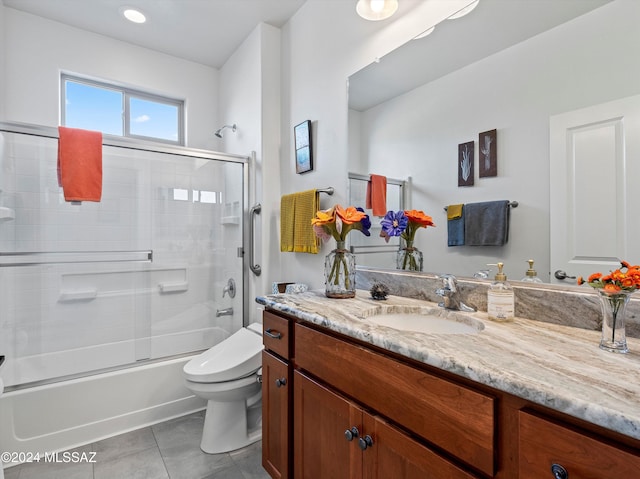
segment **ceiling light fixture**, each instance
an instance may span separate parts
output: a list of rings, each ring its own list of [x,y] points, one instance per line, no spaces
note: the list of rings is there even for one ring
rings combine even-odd
[[[123,16],[128,20],[134,23],[142,24],[146,22],[146,16],[140,11],[136,9],[129,7],[122,7],[120,10]]]
[[[435,26],[432,27],[419,34],[412,39],[417,40],[425,37],[431,34],[435,30]]]
[[[367,20],[374,21],[384,20],[392,16],[398,10],[398,0],[357,0],[356,9],[358,15]]]
[[[462,17],[468,14],[478,6],[479,0],[476,0],[452,15],[447,18],[449,19],[457,19]]]

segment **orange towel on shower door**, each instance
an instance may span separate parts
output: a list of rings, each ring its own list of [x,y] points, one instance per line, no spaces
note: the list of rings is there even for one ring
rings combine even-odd
[[[387,178],[384,176],[371,174],[368,183],[367,181],[366,202],[366,208],[374,210],[372,212],[373,216],[385,216],[387,212],[386,200],[387,186]]]
[[[97,202],[101,201],[102,185],[102,132],[63,127],[59,127],[58,164],[58,176],[59,184],[63,189],[65,201],[92,201]]]

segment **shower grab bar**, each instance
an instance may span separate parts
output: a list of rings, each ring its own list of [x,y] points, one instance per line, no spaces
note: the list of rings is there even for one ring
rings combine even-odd
[[[73,291],[61,291],[58,301],[61,302],[66,302],[89,301],[97,298],[98,291],[94,288],[95,289],[89,289]]]
[[[98,263],[105,262],[109,263],[122,262],[153,262],[153,250],[143,250],[141,251],[100,251],[56,252],[0,252],[0,267],[8,267],[29,266],[53,264],[88,263]]]
[[[255,264],[254,252],[255,248],[255,216],[261,212],[261,205],[262,204],[258,203],[250,209],[250,268],[253,273],[257,276],[261,276],[261,267],[259,264]]]
[[[159,286],[160,293],[170,293],[183,292],[188,291],[188,286],[189,286],[187,281],[181,281],[183,282],[165,283],[159,283],[158,288]]]

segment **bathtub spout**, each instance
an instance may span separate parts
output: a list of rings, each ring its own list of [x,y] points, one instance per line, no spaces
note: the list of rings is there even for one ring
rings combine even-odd
[[[219,308],[216,312],[216,317],[224,316],[229,315],[233,315],[233,308],[231,307],[224,309],[220,310]]]

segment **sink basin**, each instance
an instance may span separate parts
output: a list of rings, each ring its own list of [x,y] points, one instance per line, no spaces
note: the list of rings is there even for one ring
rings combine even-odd
[[[468,313],[446,310],[441,308],[429,307],[399,306],[383,306],[364,311],[361,315],[362,319],[374,324],[404,331],[434,334],[477,334],[485,329],[484,323]]]

